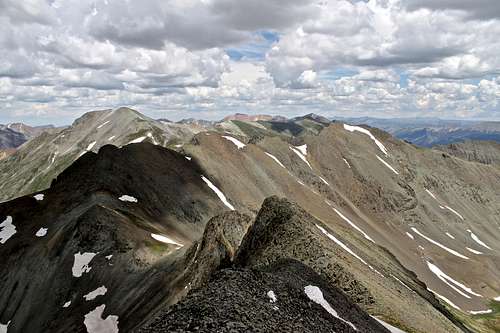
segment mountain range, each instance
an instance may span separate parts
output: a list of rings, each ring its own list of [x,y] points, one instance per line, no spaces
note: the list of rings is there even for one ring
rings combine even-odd
[[[239,116],[211,123],[191,121],[175,122],[151,119],[129,108],[89,112],[64,129],[40,133],[17,149],[15,153],[0,162],[0,249],[2,278],[0,284],[0,329],[12,332],[265,332],[497,332],[500,327],[500,169],[497,145],[476,141],[427,149],[405,142],[380,129],[308,115],[291,119]]]

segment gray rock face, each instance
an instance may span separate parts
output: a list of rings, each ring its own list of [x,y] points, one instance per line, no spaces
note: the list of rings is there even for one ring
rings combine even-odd
[[[27,140],[26,136],[21,133],[20,133],[8,128],[0,128],[0,149],[3,149],[16,148],[20,146],[27,141]]]
[[[183,300],[138,331],[144,333],[175,332],[179,333],[184,332],[303,332],[307,333],[320,332],[390,332],[349,300],[345,295],[328,283],[308,267],[294,260],[281,260],[260,270],[240,269],[226,269],[216,272],[210,281],[204,286],[193,291]],[[305,290],[320,290],[325,307],[329,307],[337,314],[333,316],[326,308],[308,297]]]

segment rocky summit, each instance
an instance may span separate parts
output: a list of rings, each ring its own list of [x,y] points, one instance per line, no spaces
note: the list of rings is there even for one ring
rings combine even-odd
[[[132,109],[122,108],[87,113],[68,127],[38,133],[0,160],[0,332],[291,332],[404,332],[409,333],[496,332],[500,330],[500,175],[496,143],[471,141],[430,148],[418,147],[377,128],[330,120],[314,114],[289,119],[273,116],[252,117],[240,114],[218,121],[173,121],[151,119]]]

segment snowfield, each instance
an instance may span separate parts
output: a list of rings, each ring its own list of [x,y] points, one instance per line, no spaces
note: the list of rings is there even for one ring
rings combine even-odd
[[[435,274],[437,277],[451,288],[461,295],[469,299],[472,298],[467,294],[470,294],[478,297],[482,297],[482,295],[475,293],[472,289],[457,281],[452,278],[444,273],[441,269],[434,264],[426,260],[427,265],[431,272]]]
[[[308,161],[306,157],[306,154],[303,154],[303,152],[307,152],[307,146],[305,145],[303,146],[299,146],[301,147],[300,149],[297,147],[289,147],[296,155],[308,165],[311,170],[312,170],[312,167]],[[305,148],[303,147],[306,146]]]

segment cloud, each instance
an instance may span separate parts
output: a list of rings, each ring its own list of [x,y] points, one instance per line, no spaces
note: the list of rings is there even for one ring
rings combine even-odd
[[[125,1],[107,0],[34,0],[24,1],[0,0],[0,100],[2,107],[0,122],[16,117],[29,122],[63,121],[67,123],[84,111],[129,105],[151,114],[173,119],[199,115],[215,119],[233,112],[248,112],[293,115],[313,112],[349,115],[436,115],[446,117],[476,117],[499,118],[500,26],[497,0],[464,1],[390,0],[355,1],[351,0],[291,0],[285,4],[279,0],[164,0]]]

